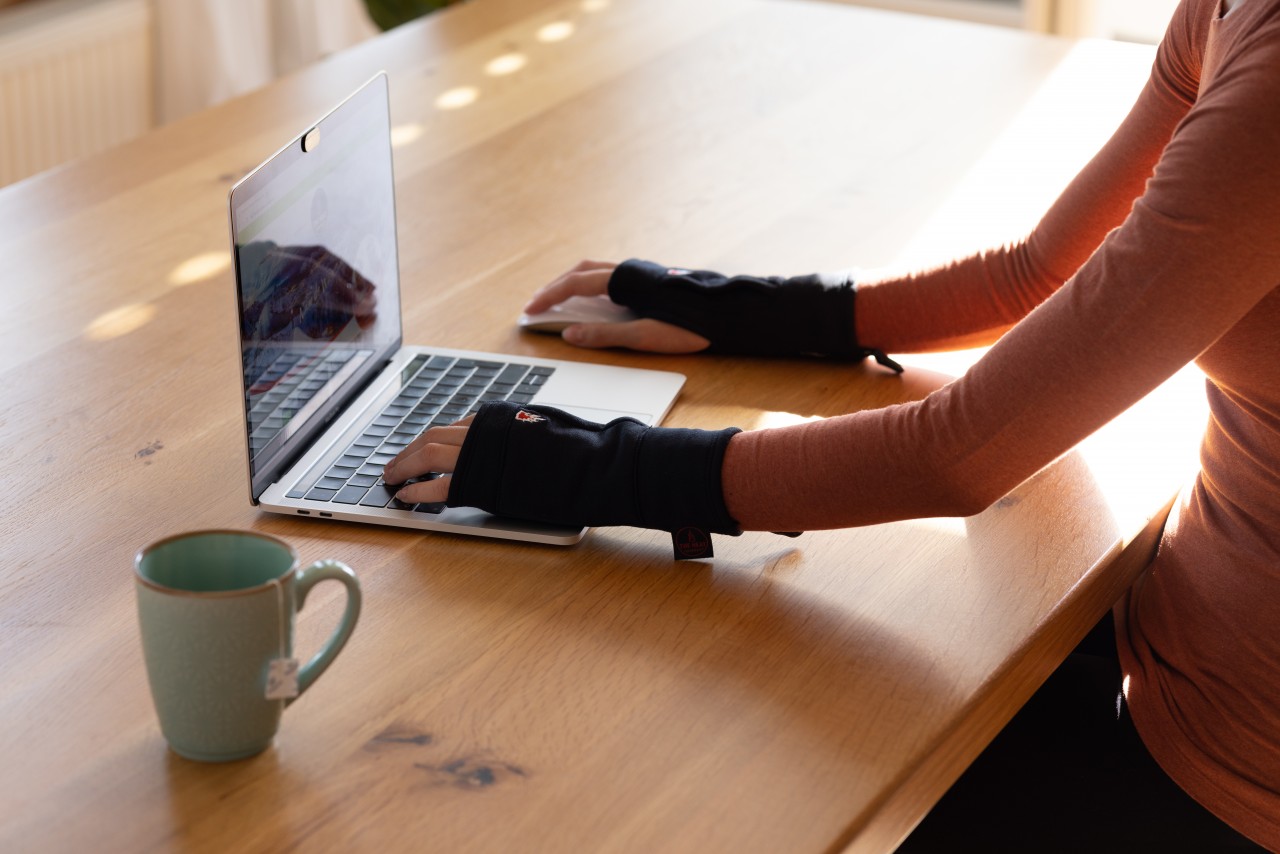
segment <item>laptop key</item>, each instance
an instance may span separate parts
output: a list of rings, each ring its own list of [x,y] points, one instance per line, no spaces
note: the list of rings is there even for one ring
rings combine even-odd
[[[331,500],[336,503],[353,505],[359,503],[369,490],[368,488],[357,486],[347,486],[337,492]]]
[[[310,500],[325,501],[330,501],[336,493],[336,490],[315,487],[308,492],[305,497]]]
[[[383,482],[379,482],[372,486],[367,492],[362,499],[358,502],[361,506],[374,507],[386,507],[393,501],[396,488],[389,487]]]
[[[521,364],[509,364],[498,376],[496,382],[509,383],[515,383],[519,381],[530,368],[530,366]]]

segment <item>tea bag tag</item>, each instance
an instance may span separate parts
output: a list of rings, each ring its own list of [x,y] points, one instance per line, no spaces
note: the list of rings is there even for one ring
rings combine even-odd
[[[297,659],[291,658],[274,658],[269,663],[266,687],[266,699],[271,700],[291,699],[298,696],[298,681],[299,663]]]
[[[273,580],[277,600],[279,623],[279,656],[269,661],[265,694],[266,700],[284,700],[296,698],[299,693],[298,681],[299,663],[297,659],[287,656],[286,647],[286,616],[283,587],[278,577]]]

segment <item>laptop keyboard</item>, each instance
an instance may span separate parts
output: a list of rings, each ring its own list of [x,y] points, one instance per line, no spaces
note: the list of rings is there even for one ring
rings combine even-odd
[[[250,449],[255,456],[266,447],[277,434],[348,362],[356,351],[346,349],[329,351],[321,356],[303,351],[287,351],[281,354],[251,383],[247,383],[251,406],[248,413],[250,428]]]
[[[555,371],[553,367],[418,355],[407,367],[404,375],[411,378],[391,401],[327,469],[312,473],[286,495],[290,498],[304,498],[338,504],[411,510],[427,513],[440,513],[445,504],[406,504],[395,499],[393,494],[404,485],[388,486],[382,480],[383,467],[428,427],[448,425],[476,411],[483,403],[498,399],[527,404]]]

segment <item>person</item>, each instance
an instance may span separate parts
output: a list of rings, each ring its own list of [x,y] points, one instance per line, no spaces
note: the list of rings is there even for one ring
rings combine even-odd
[[[534,313],[572,295],[608,294],[643,316],[630,324],[571,326],[563,336],[577,345],[685,353],[702,351],[806,354],[851,359],[895,353],[991,345],[970,371],[922,400],[793,426],[744,432],[647,429],[633,422],[594,425],[545,409],[488,403],[467,423],[427,431],[385,468],[405,501],[463,504],[562,522],[641,525],[670,531],[683,524],[711,532],[800,531],[980,512],[1194,360],[1204,372],[1210,413],[1197,475],[1179,497],[1150,566],[1101,627],[1080,678],[1065,664],[906,842],[903,850],[1226,850],[1280,847],[1280,465],[1280,0],[1182,0],[1161,43],[1149,78],[1127,118],[1023,240],[912,274],[849,283],[842,276],[735,277],[639,262],[583,262],[535,294],[526,310]],[[1094,691],[1080,702],[1103,710],[1098,728],[1072,716],[1066,696]],[[1117,719],[1114,681],[1124,683]],[[428,471],[451,476],[416,483]]]

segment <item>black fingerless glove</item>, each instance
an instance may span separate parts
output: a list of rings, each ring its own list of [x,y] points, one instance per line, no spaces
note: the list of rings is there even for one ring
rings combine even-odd
[[[611,299],[643,316],[670,323],[697,333],[710,341],[709,352],[770,356],[811,355],[856,361],[872,355],[879,364],[901,373],[903,369],[882,351],[859,345],[854,329],[855,284],[844,277],[811,275],[788,278],[740,276],[728,277],[715,272],[670,268],[634,258],[619,265],[612,274],[607,288]]]
[[[592,423],[552,407],[489,401],[478,410],[463,444],[447,498],[447,505],[475,507],[496,514],[566,526],[635,526],[677,532],[692,528],[709,542],[709,533],[740,535],[741,529],[725,508],[721,484],[721,468],[726,447],[736,428],[718,431],[649,427],[634,419],[622,418],[606,424]]]

